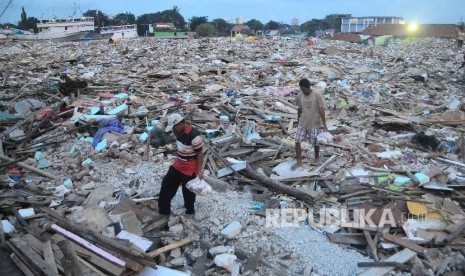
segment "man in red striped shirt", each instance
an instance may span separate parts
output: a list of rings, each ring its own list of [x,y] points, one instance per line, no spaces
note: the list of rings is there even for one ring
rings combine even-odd
[[[158,202],[159,212],[162,215],[170,215],[171,209],[171,202],[177,191],[180,185],[182,185],[182,191],[186,210],[186,214],[191,215],[195,213],[194,205],[196,197],[194,193],[187,189],[186,184],[189,181],[197,177],[203,179],[202,167],[203,161],[203,154],[202,150],[203,144],[203,140],[199,131],[193,127],[191,123],[187,121],[179,113],[174,113],[168,116],[168,124],[165,130],[167,132],[171,131],[176,135],[177,143],[177,158],[171,166],[162,181]]]

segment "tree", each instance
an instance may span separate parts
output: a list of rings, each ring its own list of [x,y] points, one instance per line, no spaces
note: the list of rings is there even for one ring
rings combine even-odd
[[[112,21],[111,19],[111,24],[114,25],[122,25],[135,24],[136,22],[135,15],[131,13],[125,12],[127,13],[120,13],[113,17]]]
[[[136,21],[137,25],[137,31],[139,36],[143,36],[145,35],[147,30],[148,30],[148,25],[150,25],[156,22],[156,18],[157,18],[155,13],[150,13],[152,14],[144,14],[138,17]]]
[[[252,30],[255,32],[259,31],[264,29],[264,25],[259,20],[255,19],[252,19],[245,23],[245,25],[246,25]]]
[[[231,24],[230,24],[223,19],[217,18],[219,19],[215,19],[210,23],[215,27],[217,34],[217,36],[228,36],[231,28]]]
[[[176,6],[175,6],[170,10],[166,10],[159,13],[157,13],[157,18],[158,16],[161,21],[157,21],[157,23],[164,22],[169,22],[174,24],[176,28],[180,30],[184,30],[186,26],[186,22],[184,18],[180,13],[180,9]]]
[[[93,17],[94,19],[95,24],[97,27],[98,30],[101,27],[111,25],[111,21],[108,15],[98,10],[89,10],[84,13],[83,12],[83,16],[88,17]]]
[[[335,32],[340,32],[341,30],[342,18],[349,17],[351,17],[351,14],[330,14],[325,17],[324,20],[329,28],[335,30]]]
[[[300,30],[303,32],[307,32],[308,34],[308,36],[314,36],[316,31],[320,30],[324,30],[329,28],[329,26],[326,21],[319,19],[312,19],[309,21],[305,22],[300,26]]]
[[[211,24],[207,23],[203,23],[199,25],[198,25],[196,29],[195,30],[198,36],[201,37],[208,37],[213,35],[214,33],[214,26]]]
[[[175,5],[171,10],[167,10],[159,12],[147,14],[144,14],[138,17],[136,21],[138,30],[138,34],[141,36],[145,35],[146,30],[148,30],[148,25],[156,23],[173,23],[177,30],[186,30],[186,22],[183,16],[179,12],[179,8]]]
[[[265,24],[265,29],[270,30],[278,30],[280,27],[280,23],[276,22],[277,21],[270,20],[269,22]]]
[[[21,19],[18,23],[18,28],[24,30],[29,30],[34,29],[32,30],[36,33],[38,32],[37,23],[39,22],[37,18],[33,17],[27,17],[24,7],[22,7],[21,18]]]
[[[206,16],[197,17],[199,16],[193,16],[189,21],[190,30],[192,31],[196,31],[196,29],[200,24],[207,23],[208,21],[208,17]]]

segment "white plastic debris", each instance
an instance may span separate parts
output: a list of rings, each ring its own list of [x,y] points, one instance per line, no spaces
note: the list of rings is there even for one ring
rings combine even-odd
[[[1,221],[2,225],[3,231],[5,233],[10,233],[15,231],[15,227],[7,220],[3,220]]]
[[[242,226],[240,222],[236,221],[234,221],[231,223],[222,230],[221,229],[221,234],[226,237],[228,238],[232,238],[239,234],[241,230]]]
[[[187,182],[186,186],[189,190],[193,192],[197,195],[201,195],[202,196],[212,192],[212,187],[204,180],[197,177],[196,178],[191,180],[188,182]]]
[[[333,140],[333,136],[328,132],[323,132],[319,134],[318,133],[317,140],[318,142],[325,143],[332,142]]]
[[[144,238],[132,233],[123,230],[116,236],[121,239],[126,239],[130,241],[133,244],[145,252],[146,251],[148,250],[153,243],[150,241]]]
[[[228,271],[231,271],[234,265],[237,258],[235,255],[226,253],[224,254],[220,254],[216,256],[214,260],[215,264],[216,265],[225,269]]]
[[[18,211],[21,216],[21,217],[25,218],[30,217],[35,215],[35,212],[33,208],[28,208],[26,209],[22,209],[18,210]]]

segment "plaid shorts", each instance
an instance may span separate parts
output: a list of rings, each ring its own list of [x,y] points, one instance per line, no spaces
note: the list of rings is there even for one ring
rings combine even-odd
[[[323,129],[305,129],[299,126],[298,125],[297,131],[295,135],[295,142],[302,142],[305,140],[307,140],[310,145],[318,145],[317,138],[318,134],[323,133]]]

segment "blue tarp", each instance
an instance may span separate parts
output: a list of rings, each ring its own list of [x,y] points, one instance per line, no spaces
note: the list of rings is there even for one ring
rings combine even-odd
[[[99,123],[99,129],[95,135],[94,137],[93,144],[92,142],[93,147],[96,147],[97,145],[102,139],[104,133],[112,131],[123,134],[125,133],[124,128],[124,127],[121,122],[117,119],[113,119],[109,120],[101,120]]]

